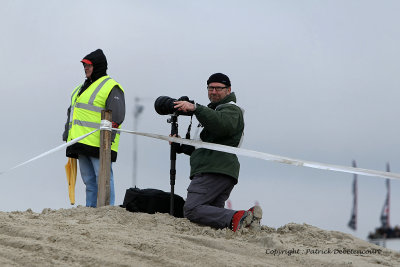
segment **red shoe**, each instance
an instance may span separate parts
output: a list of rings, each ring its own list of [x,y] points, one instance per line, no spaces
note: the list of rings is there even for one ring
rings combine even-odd
[[[253,219],[253,213],[252,211],[248,211],[240,210],[235,213],[232,219],[232,230],[235,232],[241,228],[250,226],[251,223]]]

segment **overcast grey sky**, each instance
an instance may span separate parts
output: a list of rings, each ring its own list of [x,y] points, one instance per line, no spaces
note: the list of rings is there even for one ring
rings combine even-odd
[[[166,116],[159,116],[153,109],[154,100],[161,94],[177,98],[185,94],[199,103],[207,104],[206,80],[211,73],[222,72],[231,77],[232,89],[237,95],[239,105],[245,109],[245,138],[243,148],[295,158],[349,166],[354,158],[361,168],[384,170],[386,162],[390,162],[392,171],[400,173],[400,129],[398,122],[400,91],[400,53],[400,18],[398,14],[400,2],[387,0],[317,1],[183,1],[33,1],[3,0],[0,12],[0,27],[2,35],[0,45],[0,71],[2,79],[1,139],[2,153],[0,169],[4,170],[61,144],[61,138],[71,91],[85,79],[80,59],[97,48],[102,48],[109,61],[108,73],[125,88],[127,113],[123,129],[133,129],[134,98],[139,97],[145,108],[138,121],[138,130],[162,134],[171,132]],[[380,225],[379,218],[386,192],[384,179],[359,176],[359,231],[353,232],[346,226],[350,217],[352,198],[351,191],[352,175],[348,174],[284,165],[240,156],[241,174],[231,197],[233,209],[247,209],[257,200],[264,209],[263,224],[277,228],[290,222],[311,224],[324,229],[348,232],[365,239],[369,231]],[[7,211],[32,209],[38,212],[45,208],[70,208],[64,166],[67,160],[63,151],[52,155],[0,176],[0,211]],[[167,142],[138,137],[138,186],[142,188],[156,188],[169,191],[169,147]],[[122,134],[118,160],[114,167],[116,186],[116,203],[121,204],[126,190],[132,185],[133,135]],[[189,158],[180,154],[177,161],[176,193],[185,197],[189,171]],[[400,183],[392,180],[391,225],[399,224]],[[77,204],[84,205],[84,186],[79,176],[76,191]],[[183,136],[190,118],[179,116],[180,130]]]

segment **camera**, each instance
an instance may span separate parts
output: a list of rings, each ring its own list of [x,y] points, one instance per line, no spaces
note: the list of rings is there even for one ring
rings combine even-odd
[[[192,116],[194,112],[186,112],[180,111],[174,108],[174,102],[177,101],[187,101],[194,104],[194,101],[189,99],[187,96],[183,96],[178,99],[174,99],[170,97],[166,96],[160,96],[155,100],[154,107],[155,109],[158,114],[163,115],[168,115],[172,114],[177,115]]]

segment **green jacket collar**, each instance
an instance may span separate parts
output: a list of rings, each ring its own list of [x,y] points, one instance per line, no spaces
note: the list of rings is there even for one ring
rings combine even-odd
[[[231,93],[221,100],[221,101],[213,103],[209,103],[207,106],[210,108],[214,109],[218,106],[222,104],[224,104],[228,103],[232,101],[236,103],[236,97],[234,92],[231,92]]]

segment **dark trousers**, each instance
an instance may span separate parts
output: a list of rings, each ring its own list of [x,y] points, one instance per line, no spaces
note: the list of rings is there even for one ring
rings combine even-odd
[[[225,202],[229,197],[234,185],[233,179],[225,175],[214,173],[198,174],[194,176],[187,190],[188,192],[186,201],[184,207],[184,216],[193,222],[200,224],[209,226],[220,229],[229,227],[233,216],[236,211],[227,209],[224,208]]]

